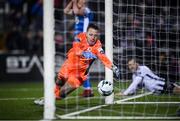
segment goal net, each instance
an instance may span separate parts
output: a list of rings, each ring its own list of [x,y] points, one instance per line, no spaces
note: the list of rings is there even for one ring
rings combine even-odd
[[[126,89],[131,82],[132,74],[128,72],[127,64],[128,58],[131,57],[136,58],[140,64],[148,66],[153,72],[161,77],[166,79],[167,82],[174,82],[179,83],[180,81],[179,73],[180,73],[179,67],[180,65],[179,60],[180,55],[179,28],[179,21],[180,23],[179,15],[180,9],[178,0],[173,1],[169,0],[165,1],[161,0],[113,0],[113,20],[114,56],[114,63],[118,65],[121,70],[121,82],[117,82],[119,90]],[[165,119],[172,118],[176,118],[178,109],[180,108],[179,103],[179,95],[167,94],[154,95],[154,94],[146,92],[147,91],[143,89],[139,89],[136,95],[141,94],[142,97],[137,98],[132,100],[118,103],[119,110],[121,116],[125,116],[133,118],[138,118],[140,117],[154,119],[162,118]]]
[[[113,28],[113,61],[119,68],[121,72],[121,78],[118,80],[114,79],[114,92],[117,93],[127,88],[131,82],[131,74],[127,67],[127,61],[128,57],[134,57],[138,59],[140,64],[146,65],[158,75],[165,78],[168,82],[172,81],[180,84],[180,56],[179,27],[180,29],[179,21],[180,21],[179,17],[180,9],[178,0],[165,0],[167,1],[159,0],[158,1],[152,0],[113,0],[113,20],[112,24]],[[79,95],[83,92],[83,87],[81,87],[62,100],[56,101],[56,117],[62,119],[179,119],[178,114],[178,110],[180,110],[180,95],[166,94],[155,95],[143,89],[139,89],[135,95],[127,96],[115,96],[114,99],[115,104],[109,105],[105,105],[105,97],[101,96],[97,91],[97,83],[105,78],[104,66],[99,61],[95,61],[92,66],[90,72],[90,79],[95,97],[84,98]],[[55,24],[55,34],[54,36],[56,48],[55,68],[56,74],[65,60],[67,51],[71,48],[73,39],[74,23],[74,16],[70,16],[63,13],[63,10],[69,1],[61,1],[55,0],[54,12]],[[106,48],[105,45],[105,22],[105,0],[100,0],[92,1],[88,0],[88,6],[93,12],[94,16],[93,23],[97,24],[101,30],[101,34],[100,37],[102,41],[104,50]]]

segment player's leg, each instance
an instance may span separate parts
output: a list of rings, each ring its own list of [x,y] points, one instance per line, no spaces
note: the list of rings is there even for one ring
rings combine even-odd
[[[60,69],[55,80],[55,85],[56,83],[54,91],[56,99],[61,99],[60,94],[60,88],[65,84],[68,79],[69,75],[69,71],[67,66],[65,66],[69,64],[68,63],[66,60]]]
[[[55,82],[55,87],[54,91],[56,99],[60,99],[60,94],[59,96],[60,92],[60,88],[64,85],[68,78],[66,77],[61,73],[62,69],[61,69],[56,77]]]
[[[71,75],[65,83],[60,89],[59,96],[60,98],[64,98],[69,94],[82,85],[83,81],[76,78],[76,76]]]
[[[171,83],[166,83],[165,87],[164,88],[164,92],[167,93],[180,94],[180,86],[175,83],[169,82]]]
[[[60,77],[56,77],[58,78],[54,80],[56,80],[55,83],[55,87],[54,92],[56,99],[60,99],[59,92],[60,94],[60,87],[64,85],[64,81],[62,81],[62,79]],[[44,97],[40,97],[42,98],[35,99],[34,102],[35,104],[40,105],[44,105]]]
[[[155,88],[158,90],[163,90],[163,85],[164,87],[165,83],[164,81],[156,81],[155,84],[156,82]]]
[[[75,90],[76,88],[72,86],[72,85],[67,82],[61,87],[59,94],[60,98],[64,98],[69,94]]]
[[[64,82],[63,79],[59,77],[59,78],[56,79],[55,83],[55,87],[54,91],[56,99],[60,99],[60,94],[59,96],[60,92],[60,88],[65,84],[65,80]]]
[[[89,71],[86,71],[87,77],[88,78],[84,81],[83,86],[84,90],[82,94],[81,95],[81,96],[86,97],[93,97],[94,96],[92,88],[90,81],[90,76],[88,72]],[[92,61],[90,65],[94,62]]]
[[[174,83],[172,84],[174,85],[173,92],[175,94],[180,94],[180,86]]]
[[[154,93],[156,94],[159,94],[164,93],[165,82],[160,80],[157,80],[154,85],[154,91],[155,89]]]
[[[83,86],[84,90],[82,94],[80,94],[84,97],[93,97],[94,96],[92,88],[89,77],[88,75],[88,78],[85,82],[84,80]]]

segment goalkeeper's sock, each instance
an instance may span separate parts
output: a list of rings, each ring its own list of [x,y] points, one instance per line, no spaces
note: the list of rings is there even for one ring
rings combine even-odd
[[[90,90],[91,88],[91,84],[89,79],[88,78],[85,82],[84,80],[83,86],[85,90]]]
[[[90,89],[85,89],[81,95],[83,97],[93,97],[94,95],[92,90]]]
[[[60,99],[60,86],[56,85],[55,88],[54,92],[55,94],[56,99]]]

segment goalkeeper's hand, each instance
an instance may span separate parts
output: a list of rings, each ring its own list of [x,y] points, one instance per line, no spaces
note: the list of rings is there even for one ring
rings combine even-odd
[[[118,66],[113,65],[112,68],[112,70],[116,77],[119,78],[120,74],[120,72],[118,68],[116,67]]]
[[[87,59],[96,59],[97,58],[92,52],[84,51],[83,53],[82,51],[82,56],[86,58]]]

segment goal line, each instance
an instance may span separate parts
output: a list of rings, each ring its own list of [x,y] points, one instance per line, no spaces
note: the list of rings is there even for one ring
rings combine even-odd
[[[179,104],[180,106],[180,102],[120,102],[118,103],[115,104]]]
[[[159,120],[157,119],[168,120],[176,120],[180,119],[180,117],[152,117],[138,116],[72,116],[68,117],[61,117],[61,119],[93,119],[91,120],[95,119],[99,120],[97,119],[107,119],[111,120],[120,119],[146,119],[146,120],[150,119],[154,120],[153,119]]]

